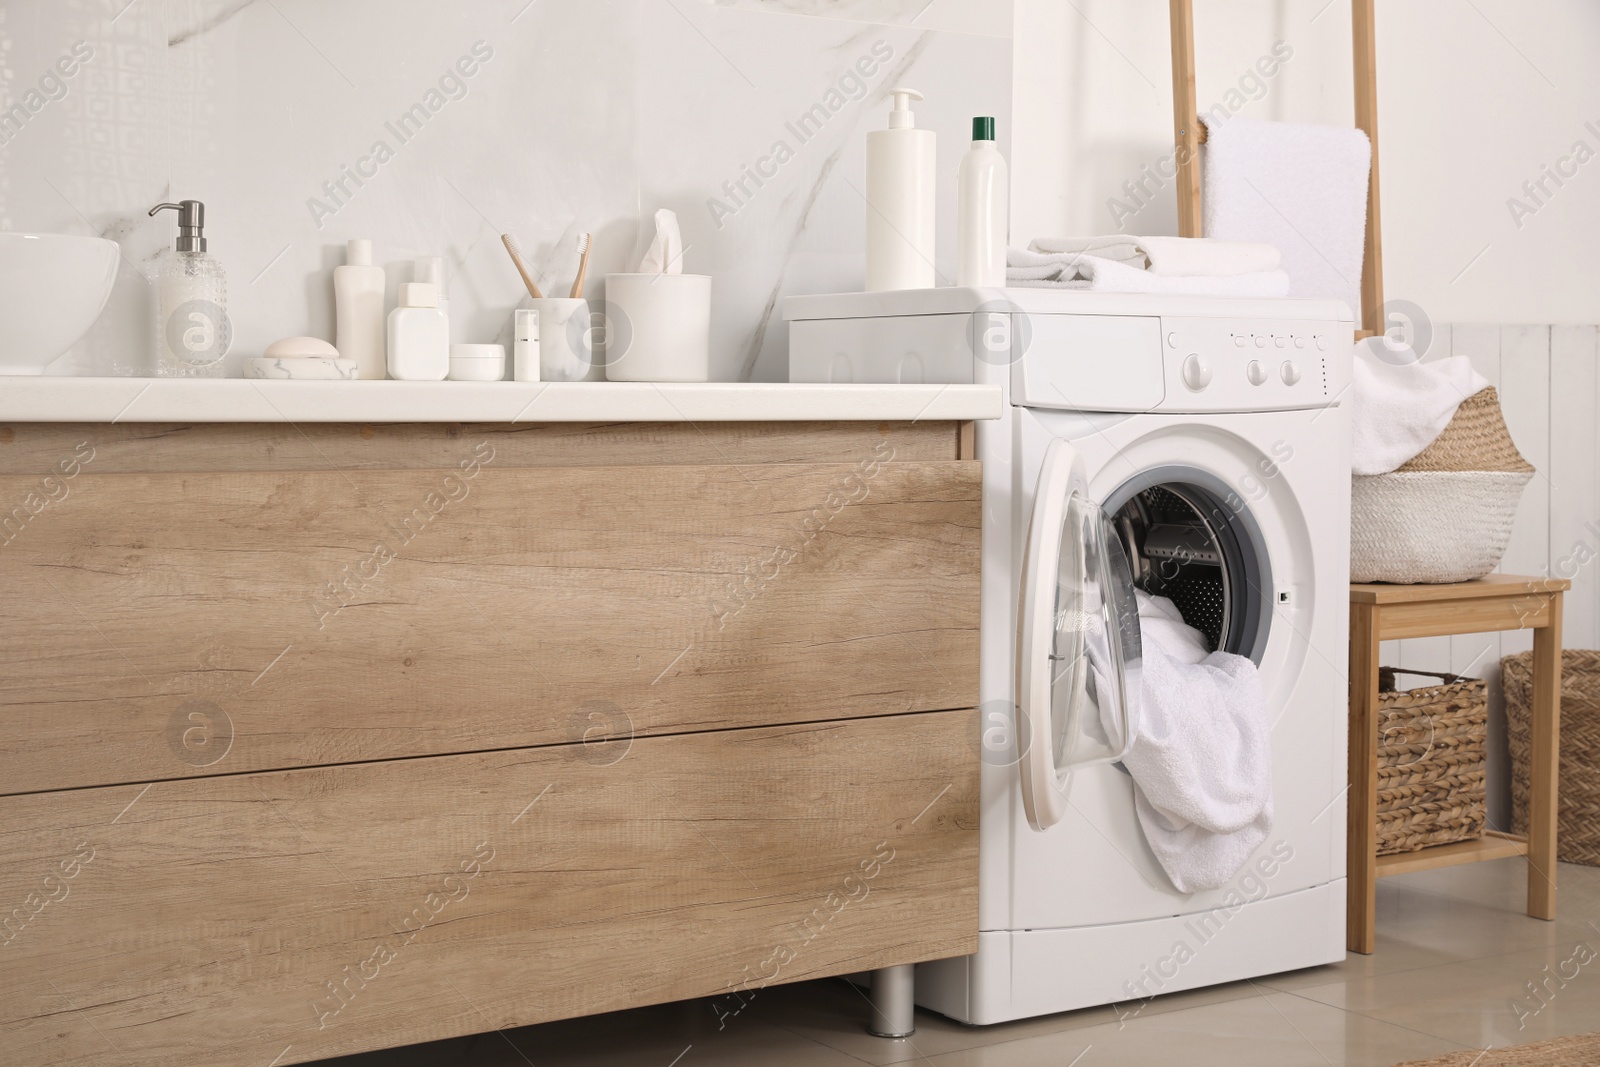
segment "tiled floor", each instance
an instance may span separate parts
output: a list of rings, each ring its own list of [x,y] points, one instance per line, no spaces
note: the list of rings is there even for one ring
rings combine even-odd
[[[1333,965],[1158,998],[1127,1019],[1135,1005],[1096,1008],[994,1027],[972,1028],[920,1011],[916,1035],[900,1041],[869,1037],[862,1028],[867,1003],[857,989],[839,979],[766,989],[722,1029],[706,1001],[691,1001],[327,1061],[324,1067],[564,1067],[581,1064],[599,1067],[711,1067],[715,1065],[821,1067],[916,1062],[945,1067],[1105,1067],[1152,1064],[1294,1067],[1298,1065],[1387,1065],[1468,1048],[1498,1047],[1600,1029],[1600,958],[1584,966],[1535,1013],[1524,984],[1572,957],[1578,945],[1600,950],[1600,868],[1561,865],[1560,920],[1549,924],[1524,915],[1524,861],[1505,860],[1407,875],[1379,882],[1378,952]]]

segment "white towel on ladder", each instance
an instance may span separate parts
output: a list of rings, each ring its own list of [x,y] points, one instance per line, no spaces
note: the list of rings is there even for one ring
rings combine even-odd
[[[1343,299],[1358,319],[1361,313],[1360,294],[1371,149],[1367,134],[1357,129],[1265,122],[1235,117],[1220,121],[1203,116],[1208,132],[1204,150],[1203,229],[1207,237],[1272,245],[1280,250],[1290,282],[1288,296]]]

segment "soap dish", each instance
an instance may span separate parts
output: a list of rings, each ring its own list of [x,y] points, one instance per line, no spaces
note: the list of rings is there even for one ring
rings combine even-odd
[[[244,377],[252,379],[328,380],[356,380],[358,376],[358,365],[355,360],[331,357],[278,357],[261,356],[244,359]]]

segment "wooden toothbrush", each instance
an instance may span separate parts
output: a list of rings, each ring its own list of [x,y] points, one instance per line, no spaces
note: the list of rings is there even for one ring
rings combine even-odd
[[[592,238],[592,234],[586,232],[579,236],[577,242],[577,250],[580,255],[580,261],[577,273],[569,294],[569,298],[582,298]]]
[[[513,238],[508,234],[502,234],[502,241],[523,281],[531,297],[535,299],[543,299],[543,295],[533,278]]]

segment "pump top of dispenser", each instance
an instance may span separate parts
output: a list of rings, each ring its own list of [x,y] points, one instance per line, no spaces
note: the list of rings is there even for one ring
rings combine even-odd
[[[995,130],[995,118],[991,116],[974,117],[972,121],[972,140],[977,141],[996,141]]]
[[[184,200],[177,203],[161,203],[152,208],[148,213],[152,218],[158,211],[169,209],[178,211],[179,233],[175,246],[178,252],[206,252],[207,243],[203,233],[205,214],[205,207],[202,202],[195,200]]]
[[[889,129],[915,128],[915,118],[908,102],[912,100],[920,101],[924,99],[923,94],[916,90],[902,87],[890,89],[889,94],[893,99],[893,105],[889,118]]]

